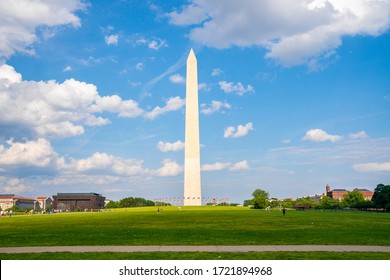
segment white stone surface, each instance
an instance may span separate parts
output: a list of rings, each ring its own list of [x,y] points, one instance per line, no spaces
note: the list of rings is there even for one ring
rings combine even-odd
[[[197,67],[197,61],[192,48],[187,59],[186,93],[186,108],[185,131],[185,156],[184,179],[184,206],[200,206],[202,201],[201,196],[200,160],[199,128],[198,90]]]

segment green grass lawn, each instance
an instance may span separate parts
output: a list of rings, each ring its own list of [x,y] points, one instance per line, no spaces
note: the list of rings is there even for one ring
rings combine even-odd
[[[59,252],[57,253],[29,253],[7,254],[0,254],[0,260],[390,260],[390,253],[372,252],[135,252],[123,253],[109,252],[81,253]]]
[[[149,208],[121,209],[112,212],[50,214],[26,216],[0,217],[0,247],[29,246],[107,245],[280,245],[284,244],[293,245],[305,244],[314,245],[383,245],[390,246],[390,215],[383,213],[372,213],[356,211],[288,211],[284,217],[280,211],[269,212],[241,207],[183,207],[180,212],[177,207],[164,207],[162,212],[158,213],[156,207]]]

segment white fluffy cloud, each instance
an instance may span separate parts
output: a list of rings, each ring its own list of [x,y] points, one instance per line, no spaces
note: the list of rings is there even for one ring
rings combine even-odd
[[[168,45],[166,41],[162,39],[159,38],[147,39],[146,38],[137,36],[138,37],[135,41],[135,44],[138,45],[145,45],[150,49],[155,50],[157,51],[163,47],[168,47]]]
[[[175,152],[183,150],[185,146],[185,143],[179,140],[173,143],[159,141],[157,145],[158,149],[162,152],[168,152],[172,151]]]
[[[353,165],[353,167],[356,171],[363,172],[382,172],[380,171],[389,172],[390,170],[390,162],[385,162],[381,163],[369,163],[357,164]]]
[[[66,66],[63,70],[63,72],[68,72],[73,70],[71,66],[67,65],[69,66]]]
[[[13,194],[17,194],[22,193],[33,190],[33,187],[25,184],[24,185],[23,181],[17,178],[8,178],[0,176],[0,192],[2,193]]]
[[[217,162],[216,163],[210,164],[203,164],[201,170],[204,171],[218,171],[228,169],[231,165],[231,163],[227,162],[228,163]]]
[[[248,160],[244,160],[239,162],[238,162],[234,164],[230,167],[230,170],[234,171],[243,170],[249,169],[249,165],[247,161]]]
[[[218,68],[214,68],[211,74],[213,76],[218,76],[222,74],[223,73],[222,69]]]
[[[38,28],[46,28],[48,33],[53,34],[55,26],[64,25],[71,25],[76,28],[81,25],[80,20],[74,13],[85,8],[85,4],[81,1],[77,0],[69,0],[65,1],[59,0],[50,0],[52,1],[38,0],[33,1],[27,0],[1,0],[0,5],[0,57],[9,58],[14,52],[20,52],[32,54],[35,52],[30,46],[39,40]]]
[[[249,169],[249,165],[247,161],[248,160],[244,160],[236,163],[227,162],[223,163],[224,162],[218,162],[211,164],[203,164],[201,170],[206,172],[226,170],[235,171]]]
[[[155,40],[153,40],[148,43],[148,47],[151,49],[156,50],[156,51],[163,47],[167,47],[168,46],[165,40],[157,39]]]
[[[196,24],[188,36],[194,41],[214,48],[227,48],[233,46],[249,47],[254,45],[261,46],[267,49],[266,57],[273,59],[285,66],[291,66],[306,63],[310,63],[322,57],[326,57],[342,44],[342,36],[364,35],[377,36],[385,32],[390,27],[390,0],[360,0],[350,1],[328,0],[267,0],[263,1],[249,0],[238,1],[232,0],[221,1],[191,0],[189,4],[184,6],[178,11],[173,11],[167,15],[172,24],[184,26]]]
[[[207,104],[203,104],[202,103],[201,108],[202,106],[201,113],[208,115],[212,114],[212,113],[220,111],[223,108],[227,109],[231,109],[231,105],[229,104],[225,101],[224,102],[218,101],[214,101],[213,99],[210,106],[205,105]]]
[[[149,172],[142,167],[143,161],[134,159],[126,159],[98,152],[87,158],[83,159],[71,159],[69,163],[64,163],[59,169],[65,173],[78,174],[82,173],[103,174],[107,175],[130,176],[134,176],[143,174]]]
[[[140,108],[139,109],[138,103],[132,100],[122,100],[120,96],[116,95],[110,96],[97,96],[95,100],[96,104],[92,106],[93,110],[97,112],[101,112],[105,111],[113,113],[117,113],[121,117],[131,117],[129,118],[137,117],[143,115],[144,111]]]
[[[22,76],[21,74],[16,72],[12,66],[5,64],[1,65],[0,66],[0,85],[4,85],[7,89],[10,85],[20,83],[22,80]]]
[[[183,167],[181,166],[173,160],[169,159],[165,159],[162,163],[164,165],[155,172],[157,176],[163,177],[176,176],[180,174],[183,170]]]
[[[170,159],[165,159],[160,168],[154,170],[150,170],[143,167],[143,160],[128,158],[124,158],[107,154],[102,152],[97,152],[88,157],[79,159],[67,158],[58,155],[48,140],[41,138],[35,141],[15,142],[11,140],[7,141],[7,145],[0,145],[0,171],[7,173],[12,170],[17,173],[25,168],[33,167],[40,170],[46,174],[56,174],[56,178],[47,181],[47,185],[56,182],[60,185],[65,182],[61,181],[71,177],[79,178],[88,181],[89,176],[95,177],[97,176],[106,182],[112,182],[117,177],[152,176],[159,176],[163,177],[170,176],[178,176],[182,171],[182,166]],[[12,184],[15,186],[20,184]]]
[[[35,82],[23,80],[21,75],[11,66],[5,64],[0,66],[0,125],[3,131],[3,136],[8,137],[7,131],[11,132],[10,137],[18,136],[27,137],[31,136],[44,137],[56,136],[57,137],[68,137],[82,134],[84,131],[84,126],[95,126],[109,124],[109,120],[96,115],[96,113],[108,112],[115,113],[122,117],[135,117],[142,116],[144,112],[134,100],[122,100],[118,95],[108,96],[100,96],[95,85],[82,82],[72,79],[65,80],[62,84],[52,80]]]
[[[177,97],[173,97],[169,98],[166,102],[166,105],[163,107],[158,107],[160,106],[155,107],[152,111],[146,113],[145,116],[148,119],[154,119],[159,116],[163,114],[165,114],[171,111],[175,111],[181,109],[185,104],[185,100],[180,98],[179,96],[175,96]]]
[[[58,176],[42,180],[42,184],[48,186],[74,186],[91,185],[95,187],[98,185],[106,185],[111,186],[124,178],[127,180],[127,178],[122,176],[105,175],[97,174],[60,174]]]
[[[224,129],[224,137],[227,138],[237,138],[245,136],[252,130],[253,130],[253,123],[251,122],[249,122],[245,125],[238,125],[237,128],[230,126]]]
[[[109,35],[105,36],[105,41],[107,45],[117,45],[119,40],[119,35],[117,34],[111,34],[113,35]]]
[[[164,47],[168,47],[168,45],[166,41],[162,39],[159,38],[147,39],[146,38],[137,36],[138,38],[135,39],[135,44],[138,45],[145,45],[150,49],[157,51],[162,48]]]
[[[302,139],[304,140],[316,142],[323,142],[327,141],[336,142],[342,140],[342,136],[328,134],[328,133],[321,129],[314,129],[307,131],[305,135]]]
[[[17,167],[26,166],[42,168],[46,168],[52,166],[56,166],[58,162],[59,158],[58,154],[54,150],[51,145],[50,142],[41,138],[35,141],[27,141],[23,143],[19,142],[15,142],[12,140],[7,141],[7,146],[0,145],[0,166],[5,168],[10,167]]]
[[[137,63],[135,66],[136,70],[141,71],[144,69],[144,64],[140,62],[141,63]]]
[[[59,165],[58,170],[65,174],[74,174],[78,176],[82,174],[112,176],[107,178],[111,180],[117,176],[124,176],[128,177],[141,176],[158,176],[162,177],[175,176],[179,175],[182,171],[182,167],[174,161],[170,159],[166,159],[162,162],[162,166],[155,170],[150,170],[143,167],[143,160],[117,157],[104,153],[96,153],[89,157],[82,159],[71,159],[69,163],[64,162],[63,165]]]
[[[169,77],[170,82],[177,84],[184,84],[185,82],[185,78],[179,74],[174,74]]]
[[[366,132],[364,131],[359,131],[361,132],[351,133],[349,136],[350,139],[364,139],[368,138],[368,136]]]
[[[222,90],[226,93],[234,93],[241,96],[249,92],[255,92],[253,86],[249,85],[247,85],[246,89],[245,86],[240,82],[239,82],[236,84],[232,83],[234,82],[221,81],[220,83],[219,81],[220,89]]]
[[[211,91],[211,87],[209,86],[205,83],[199,83],[198,85],[198,89],[201,91],[205,91],[207,92]]]

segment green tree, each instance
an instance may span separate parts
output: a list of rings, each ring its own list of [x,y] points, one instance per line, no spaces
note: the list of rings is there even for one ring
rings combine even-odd
[[[155,206],[155,202],[151,200],[146,200],[145,202],[145,206]]]
[[[134,207],[135,201],[134,203],[134,198],[132,197],[126,197],[128,198],[124,198],[119,201],[120,208],[121,207],[125,208],[128,207]]]
[[[161,206],[166,206],[170,205],[170,204],[162,202],[158,202],[156,203],[150,200],[147,200],[143,198],[133,197],[122,198],[117,204],[118,204],[118,207],[124,207],[122,208],[131,207],[135,207],[154,206],[156,205]],[[111,204],[114,205],[116,204]],[[115,207],[110,207],[113,208]]]
[[[107,203],[105,207],[106,208],[108,209],[113,208],[118,208],[120,207],[119,202],[113,201],[111,201]]]
[[[345,207],[357,208],[357,207],[360,203],[364,202],[364,198],[362,193],[357,189],[352,190],[354,191],[349,192],[343,197],[342,204]]]
[[[280,201],[277,199],[272,199],[270,203],[270,207],[272,208],[276,208],[280,206],[281,206],[281,201]]]
[[[267,200],[269,197],[269,193],[264,190],[260,189],[256,189],[252,194],[253,197],[265,197]]]
[[[251,199],[249,200],[244,200],[243,206],[248,206],[252,205],[252,200]]]
[[[294,205],[294,201],[292,199],[288,198],[289,199],[284,199],[281,204],[282,207],[287,208],[292,208]]]
[[[380,208],[390,208],[390,185],[378,184],[374,191],[374,193],[372,198],[373,204],[374,202],[375,207]]]
[[[372,208],[373,206],[373,202],[368,200],[363,200],[365,201],[361,201],[356,204],[355,207],[361,210],[364,209]]]
[[[252,201],[252,205],[253,205],[255,209],[263,209],[270,205],[268,200],[269,196],[268,192],[265,191],[261,189],[256,189],[252,194],[253,198]]]
[[[304,205],[309,207],[310,208],[317,208],[319,207],[319,203],[316,201],[311,200],[309,197],[301,197],[303,198],[299,198],[295,201],[295,205]]]
[[[328,196],[324,196],[320,201],[320,204],[321,208],[326,209],[336,209],[341,207],[339,206],[341,206],[339,201],[335,199]]]

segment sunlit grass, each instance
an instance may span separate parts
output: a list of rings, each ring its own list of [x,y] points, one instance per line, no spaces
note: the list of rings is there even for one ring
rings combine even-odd
[[[39,214],[27,216],[1,217],[0,222],[0,247],[29,246],[60,246],[83,245],[284,245],[297,245],[301,244],[316,245],[390,245],[390,215],[383,213],[373,213],[354,211],[288,211],[284,217],[280,211],[269,212],[258,210],[252,210],[242,207],[181,207],[181,211],[178,207],[162,207],[163,212],[157,212],[157,207],[122,209],[117,209],[110,212],[90,212],[55,214]]]

